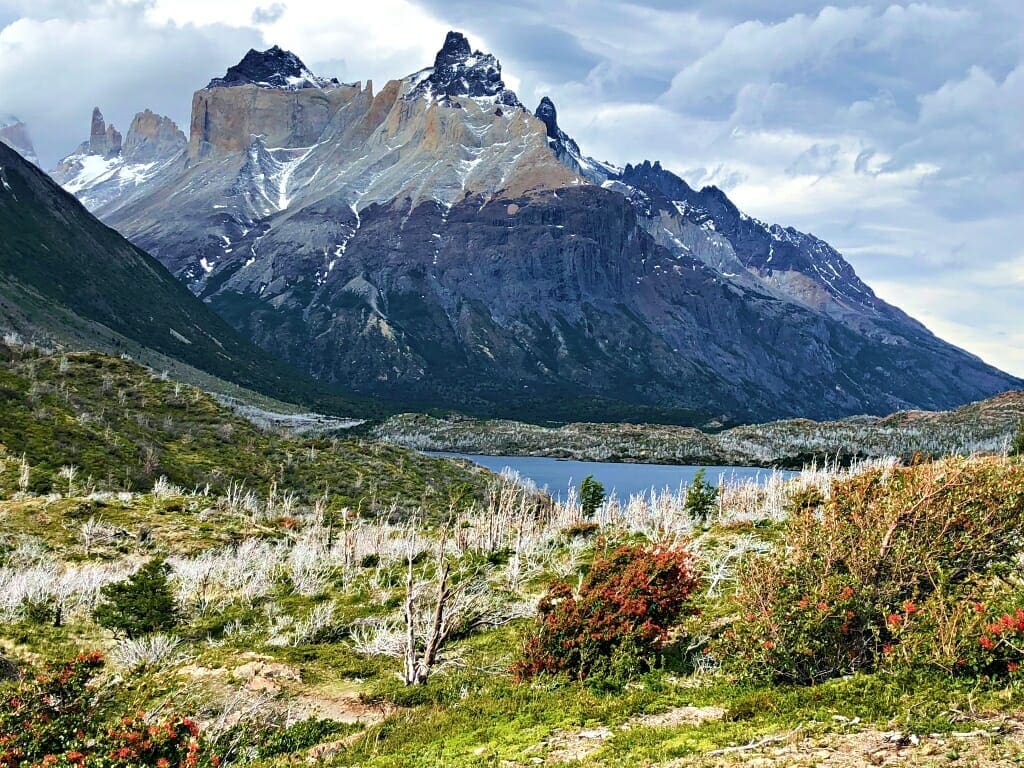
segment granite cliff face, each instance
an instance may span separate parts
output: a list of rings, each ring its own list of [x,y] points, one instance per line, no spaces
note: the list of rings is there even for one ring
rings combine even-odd
[[[184,141],[184,134],[170,118],[156,114],[148,109],[135,115],[122,146],[123,156],[126,162],[136,164],[158,161],[173,157],[180,152]]]
[[[801,416],[823,418],[912,407],[945,408],[1022,384],[936,337],[871,292],[841,255],[817,237],[747,218],[715,187],[695,190],[655,162],[617,168],[591,159],[559,126],[555,103],[545,98],[533,114],[506,88],[496,58],[472,49],[463,35],[450,32],[432,67],[374,90],[371,83],[344,84],[314,76],[297,57],[279,49],[248,53],[241,62],[194,95],[189,143],[135,187],[65,175],[64,183],[106,221],[151,252],[213,308],[260,345],[319,378],[381,397],[480,413],[562,419],[645,418],[702,424]]]

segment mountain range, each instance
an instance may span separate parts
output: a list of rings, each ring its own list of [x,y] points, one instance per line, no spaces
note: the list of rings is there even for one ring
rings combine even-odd
[[[172,370],[177,376],[229,394],[235,392],[228,384],[288,401],[307,403],[330,412],[372,414],[376,410],[369,403],[344,398],[327,386],[308,380],[237,334],[225,321],[192,294],[157,261],[91,215],[82,204],[7,145],[0,142],[0,291],[0,328],[23,339],[56,342],[134,357],[159,370]]]
[[[924,326],[877,297],[836,249],[812,235],[745,216],[718,187],[694,188],[655,161],[616,166],[589,158],[560,126],[554,102],[546,96],[532,112],[504,82],[499,61],[451,31],[430,67],[375,89],[372,82],[345,83],[317,76],[294,54],[279,48],[254,51],[194,94],[188,136],[167,117],[139,112],[123,137],[94,110],[89,138],[51,173],[95,214],[156,258],[216,313],[263,349],[323,382],[416,407],[443,407],[474,414],[536,419],[649,420],[710,426],[787,417],[833,418],[858,413],[881,414],[908,408],[945,409],[1024,384],[931,334]]]

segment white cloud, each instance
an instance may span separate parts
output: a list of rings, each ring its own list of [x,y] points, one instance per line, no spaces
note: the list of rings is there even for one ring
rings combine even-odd
[[[796,14],[780,22],[745,21],[730,28],[714,46],[676,73],[664,97],[666,102],[679,108],[733,99],[750,84],[813,80],[840,60],[892,51],[911,39],[933,43],[945,40],[960,32],[968,13],[915,4],[904,7],[894,5],[880,13],[865,5],[842,8],[827,5],[815,15]],[[843,82],[834,82],[832,88],[843,89]]]
[[[147,23],[140,4],[108,3],[91,13],[61,17],[22,17],[0,30],[0,91],[3,111],[16,114],[28,123],[43,162],[50,164],[88,137],[91,107],[100,106],[106,117],[124,131],[135,112],[147,107],[170,115],[186,127],[192,92],[238,56],[232,51],[243,50],[260,39],[255,31],[219,26],[198,27]]]
[[[374,0],[368,3],[326,2],[319,0],[289,0],[279,14],[258,25],[266,45],[277,44],[294,52],[319,74],[350,80],[374,79],[380,86],[388,79],[400,77],[432,64],[434,55],[441,46],[448,27],[415,4],[406,0]],[[173,21],[178,24],[204,25],[249,23],[255,11],[267,3],[242,0],[154,0],[147,17],[155,22]]]

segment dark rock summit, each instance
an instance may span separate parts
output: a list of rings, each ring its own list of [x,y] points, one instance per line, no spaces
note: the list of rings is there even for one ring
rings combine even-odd
[[[308,88],[323,88],[338,84],[337,79],[325,79],[315,76],[296,55],[275,45],[263,52],[251,48],[239,63],[229,68],[224,77],[212,79],[206,88],[252,85],[264,87],[293,89]]]
[[[509,106],[522,106],[513,90],[507,89],[502,79],[500,62],[492,55],[472,50],[468,40],[461,32],[449,31],[443,46],[436,55],[433,68],[423,72],[428,73],[408,95],[409,99],[430,96],[441,99],[464,96],[476,98],[492,98],[497,103]]]
[[[579,157],[580,151],[577,143],[557,125],[557,110],[550,97],[544,96],[541,100],[535,112],[535,116],[545,124],[552,148],[557,156],[567,151]]]

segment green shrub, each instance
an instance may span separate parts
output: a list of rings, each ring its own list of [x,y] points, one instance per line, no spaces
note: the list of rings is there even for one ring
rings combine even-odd
[[[179,616],[172,590],[168,580],[169,567],[162,558],[154,558],[146,563],[134,574],[124,581],[110,584],[102,588],[101,593],[103,600],[94,611],[94,617],[101,626],[123,634],[130,639],[154,632],[170,631],[178,624]]]
[[[284,754],[290,754],[307,749],[324,741],[329,737],[334,735],[352,733],[361,727],[356,724],[344,723],[328,719],[309,718],[294,723],[284,728],[273,731],[259,742],[257,751],[260,758],[268,758]]]
[[[693,480],[687,489],[684,506],[689,516],[696,522],[705,525],[714,511],[718,501],[718,489],[705,481],[706,470],[702,467],[695,475]]]
[[[606,556],[598,557],[580,586],[578,595],[564,582],[553,583],[539,605],[537,623],[525,646],[522,659],[514,666],[514,673],[522,680],[542,673],[565,674],[577,679],[592,677],[607,678],[621,682],[649,669],[671,630],[684,615],[694,613],[690,598],[698,583],[691,554],[683,549],[625,545]]]
[[[868,472],[836,483],[830,498],[817,508],[807,504],[794,510],[777,551],[750,560],[741,570],[739,587],[733,599],[736,618],[712,651],[744,676],[804,684],[883,666],[926,666],[956,673],[978,669],[970,651],[978,646],[980,620],[969,611],[981,591],[1009,571],[1021,550],[1024,533],[1024,476],[1019,465],[998,458],[952,459],[932,464]]]
[[[39,625],[57,624],[59,620],[58,607],[51,598],[45,597],[34,599],[26,596],[21,603],[21,613],[27,623]]]
[[[596,523],[587,521],[571,525],[561,530],[562,536],[567,539],[580,538],[588,538],[597,535],[600,531],[600,526]]]
[[[1008,452],[1008,456],[1024,456],[1024,419],[1022,419],[1018,424],[1016,432],[1011,442]]]
[[[605,490],[603,485],[595,479],[592,475],[588,475],[582,481],[580,487],[580,501],[584,518],[592,518],[600,506],[604,503],[605,497]]]

